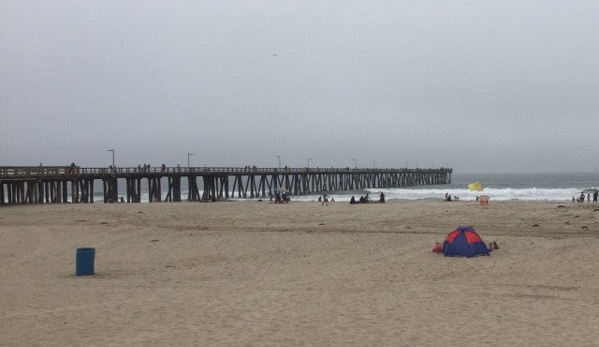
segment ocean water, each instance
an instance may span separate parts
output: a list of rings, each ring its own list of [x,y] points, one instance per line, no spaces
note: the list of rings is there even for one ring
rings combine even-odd
[[[599,172],[575,173],[508,173],[470,174],[454,173],[452,175],[452,183],[447,185],[426,186],[382,189],[375,188],[352,191],[338,191],[328,192],[329,197],[337,201],[348,202],[354,195],[356,199],[369,193],[371,199],[377,200],[381,192],[385,193],[387,201],[394,200],[406,201],[421,200],[442,200],[446,193],[453,197],[457,196],[460,200],[473,201],[481,192],[468,190],[468,183],[481,182],[483,187],[483,193],[489,196],[492,201],[553,201],[566,202],[571,201],[573,197],[578,197],[583,190],[599,188]],[[292,201],[317,201],[320,194],[301,196],[292,196]],[[148,202],[147,187],[142,186],[142,202]],[[119,183],[119,195],[126,197],[124,184]],[[187,186],[182,188],[182,200],[187,201]],[[94,201],[103,202],[102,194],[97,192]],[[244,201],[249,200],[258,200],[258,198],[252,199],[235,198],[230,200]],[[163,184],[163,200],[166,196],[166,184]]]
[[[599,187],[599,172],[590,173],[529,173],[519,174],[513,173],[507,174],[503,173],[481,174],[464,174],[456,173],[452,174],[452,183],[448,185],[437,186],[417,187],[409,189],[389,189],[388,192],[383,191],[389,199],[402,200],[420,200],[443,199],[445,192],[462,200],[474,200],[482,193],[477,191],[469,191],[468,183],[481,182],[483,187],[483,193],[489,196],[493,201],[571,201],[572,197],[578,197],[582,191]],[[372,190],[371,195],[377,191]]]
[[[370,189],[348,192],[330,192],[329,196],[335,198],[336,201],[349,201],[353,195],[356,199],[368,193],[372,199],[377,199],[382,191],[386,195],[386,200],[401,200],[405,201],[418,200],[442,200],[446,193],[453,197],[457,196],[460,200],[473,201],[482,193],[487,194],[492,201],[561,201],[566,202],[571,201],[573,197],[578,197],[583,190],[599,188],[599,172],[581,173],[514,173],[462,174],[453,172],[452,177],[452,183],[447,185],[413,187],[405,188],[377,189]],[[468,190],[468,183],[481,182],[483,187],[483,192],[473,191]],[[293,200],[308,201],[317,200],[319,195],[293,197]]]

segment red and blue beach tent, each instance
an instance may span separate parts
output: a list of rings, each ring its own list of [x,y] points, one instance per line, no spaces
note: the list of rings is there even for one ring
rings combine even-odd
[[[445,256],[460,256],[469,258],[481,255],[490,255],[487,247],[481,238],[471,226],[460,226],[455,230],[448,234],[443,244],[443,252]]]

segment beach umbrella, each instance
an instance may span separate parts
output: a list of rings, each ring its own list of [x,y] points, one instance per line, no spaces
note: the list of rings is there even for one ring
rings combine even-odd
[[[469,183],[468,186],[469,190],[476,191],[483,191],[482,183],[480,182],[477,182],[473,183]]]

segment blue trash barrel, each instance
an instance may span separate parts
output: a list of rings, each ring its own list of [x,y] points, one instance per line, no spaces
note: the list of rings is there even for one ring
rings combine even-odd
[[[76,275],[78,276],[95,275],[94,268],[95,252],[95,248],[78,248],[76,255]]]

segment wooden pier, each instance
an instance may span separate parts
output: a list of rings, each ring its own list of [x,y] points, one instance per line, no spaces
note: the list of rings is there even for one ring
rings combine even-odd
[[[272,196],[276,190],[285,189],[291,195],[301,195],[320,194],[326,190],[330,192],[371,188],[396,188],[416,186],[447,184],[451,183],[452,168],[433,169],[333,168],[267,168],[179,167],[83,168],[75,166],[40,166],[38,167],[0,167],[0,204],[75,203],[94,203],[95,183],[101,182],[103,202],[107,203],[120,201],[133,202],[141,202],[142,191],[148,194],[148,202],[178,202],[182,200],[182,180],[187,180],[187,201],[213,201],[234,198],[266,198]],[[124,183],[126,190],[120,193],[118,189],[120,183]]]

